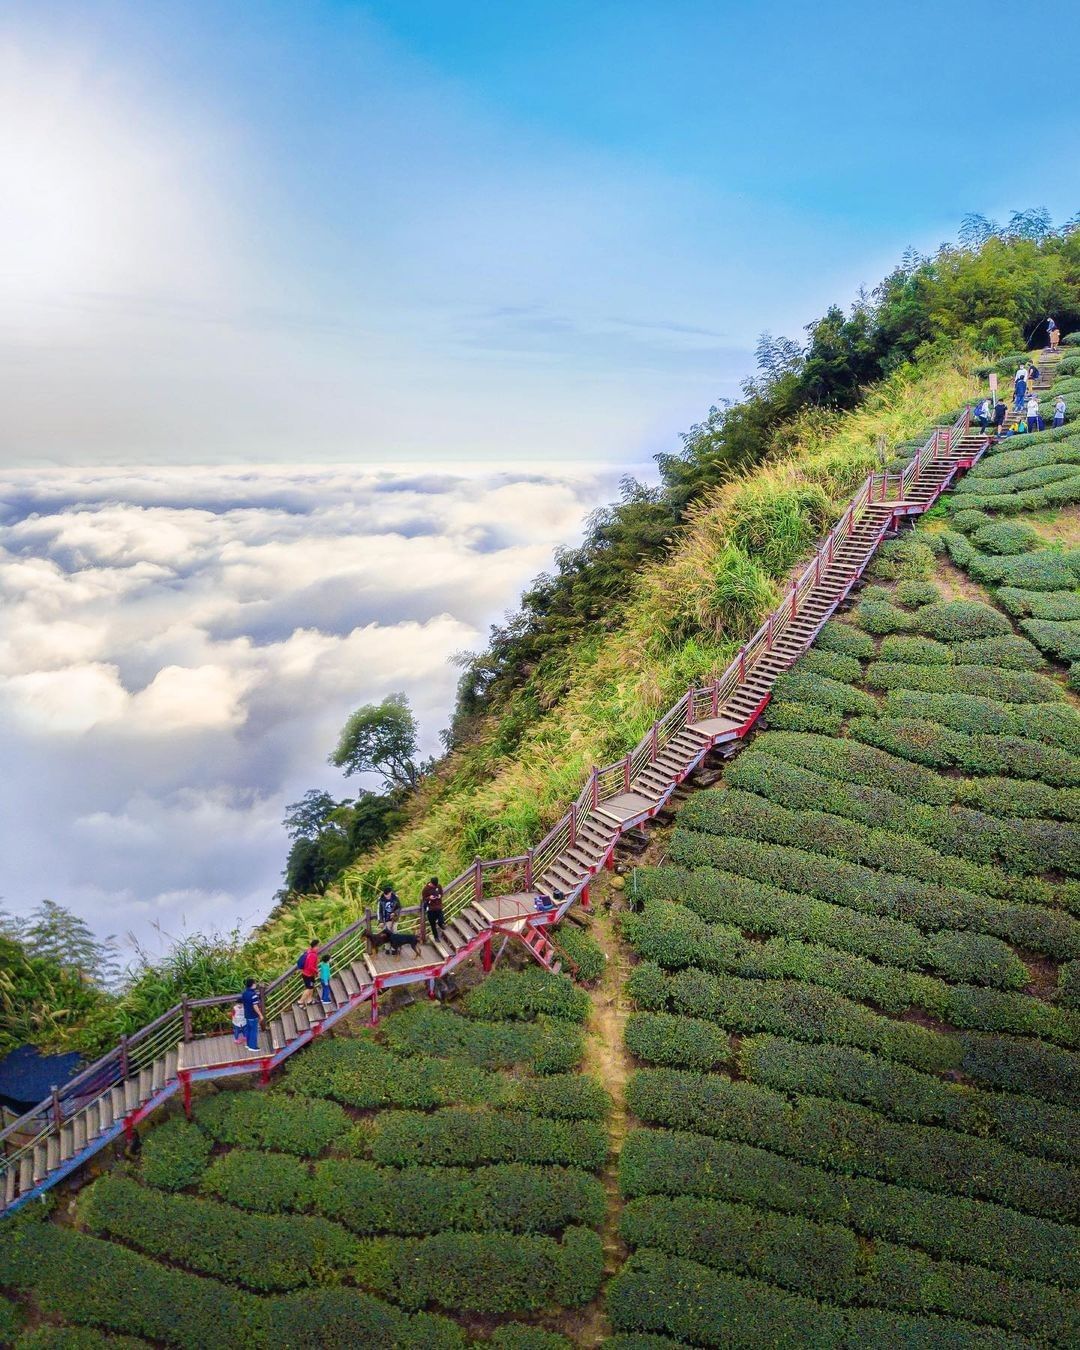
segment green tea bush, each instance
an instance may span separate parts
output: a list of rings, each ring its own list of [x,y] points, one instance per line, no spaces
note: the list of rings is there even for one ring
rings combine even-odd
[[[840,682],[850,684],[860,679],[862,672],[861,663],[855,658],[838,653],[811,649],[800,658],[797,667],[800,673],[812,673]]]
[[[1057,993],[1057,998],[1062,1005],[1074,1009],[1080,1009],[1080,961],[1071,961],[1060,966]]]
[[[955,661],[953,649],[947,645],[928,638],[917,636],[893,635],[882,640],[880,651],[881,660],[887,662],[902,662],[927,666],[936,665],[951,665]]]
[[[1080,620],[1080,595],[1073,590],[1044,592],[1023,590],[1011,587],[1003,587],[995,593],[1001,604],[1011,614],[1061,622],[1071,622]]]
[[[1075,1108],[1080,1106],[1080,1058],[1065,1049],[1010,1037],[973,1034],[966,1034],[959,1039],[963,1053],[960,1067],[966,1076],[985,1086],[1011,1093],[1029,1095]]]
[[[550,1332],[538,1327],[527,1326],[522,1324],[510,1323],[496,1328],[487,1343],[499,1350],[572,1350],[571,1343],[567,1338],[557,1333]]]
[[[727,1272],[713,1271],[697,1263],[650,1250],[636,1251],[608,1288],[608,1309],[613,1325],[621,1331],[662,1331],[699,1346],[720,1347],[735,1345],[769,1350],[777,1346],[853,1346],[873,1350],[902,1346],[949,1346],[951,1350],[972,1350],[1020,1344],[1008,1332],[942,1317],[917,1317],[873,1309],[831,1305]]]
[[[170,1191],[181,1190],[196,1183],[206,1169],[212,1146],[211,1140],[195,1126],[180,1117],[173,1117],[149,1130],[144,1137],[140,1157],[141,1174],[148,1184]]]
[[[607,962],[607,957],[604,950],[588,932],[579,928],[571,922],[564,922],[558,929],[555,935],[555,940],[560,950],[564,951],[577,968],[575,978],[586,985],[594,985],[603,975]]]
[[[956,800],[985,812],[1005,817],[1014,816],[1039,817],[1076,822],[1080,820],[1080,792],[1076,789],[1057,789],[1038,782],[991,777],[956,781]]]
[[[482,1068],[503,1070],[523,1065],[538,1073],[567,1072],[577,1067],[583,1054],[583,1039],[580,1029],[564,1020],[538,1015],[533,1023],[517,1024],[490,1022],[464,1017],[451,1009],[424,1002],[402,1010],[386,1021],[384,1034],[390,1047],[405,1054],[455,1057]]]
[[[1028,671],[1006,671],[977,665],[931,666],[890,662],[873,662],[867,668],[864,679],[870,688],[882,690],[902,689],[941,694],[962,694],[993,699],[1004,703],[1037,704],[1060,701],[1063,697],[1060,687],[1047,677]]]
[[[537,1079],[511,1079],[505,1082],[502,1104],[536,1115],[572,1120],[604,1120],[610,1112],[611,1103],[609,1095],[596,1078],[580,1073],[547,1075]]]
[[[884,541],[877,555],[879,560],[895,569],[895,576],[902,579],[921,580],[931,576],[934,569],[934,556],[922,538],[912,533],[908,533],[896,539]]]
[[[465,1165],[501,1161],[508,1158],[527,1163],[555,1163],[595,1170],[602,1165],[607,1152],[607,1134],[593,1122],[572,1122],[536,1118],[520,1113],[443,1108],[428,1115],[403,1111],[387,1111],[376,1117],[369,1146],[375,1162],[390,1166],[443,1165]]]
[[[846,1303],[874,1304],[918,1312],[937,1312],[1001,1326],[1068,1344],[1080,1330],[1077,1305],[1058,1290],[1025,1280],[1007,1279],[977,1267],[937,1261],[921,1253],[880,1241],[868,1255],[853,1232],[843,1226],[772,1212],[764,1213],[740,1204],[703,1198],[650,1196],[631,1202],[622,1216],[620,1231],[629,1245],[657,1249],[670,1255],[691,1258],[711,1268],[739,1272],[817,1298]]]
[[[637,1012],[629,1017],[625,1030],[625,1043],[633,1055],[646,1062],[668,1066],[707,1069],[734,1061],[729,1038],[722,1029],[707,1021],[669,1015],[665,1013]]]
[[[794,1102],[772,1090],[722,1077],[665,1069],[636,1070],[628,1083],[627,1104],[639,1120],[747,1142],[837,1170],[953,1194],[989,1199],[1034,1214],[1074,1223],[1080,1209],[1080,1192],[1075,1186],[1071,1167],[1019,1154],[991,1140],[976,1139],[936,1127],[893,1123],[866,1108],[804,1095]]]
[[[858,660],[871,659],[875,651],[874,643],[871,637],[848,623],[835,619],[830,619],[823,627],[815,640],[814,646],[817,650],[831,652]]]
[[[125,1336],[106,1336],[94,1329],[83,1327],[68,1327],[45,1324],[25,1333],[12,1342],[16,1350],[98,1350],[104,1345],[113,1350],[143,1350],[149,1343],[141,1338]]]
[[[1071,1287],[1080,1282],[1080,1254],[1070,1228],[985,1201],[976,1201],[839,1173],[785,1157],[754,1146],[695,1134],[655,1129],[634,1129],[628,1135],[619,1158],[620,1189],[627,1198],[654,1194],[714,1197],[846,1225],[868,1238],[903,1243],[952,1260],[967,1261],[1015,1275],[1029,1275],[1034,1269],[1046,1282]]]
[[[1016,443],[987,456],[965,476],[964,482],[968,485],[1012,477],[1019,473],[1052,465],[1080,462],[1080,451],[1069,438],[1060,436],[1053,439]],[[1034,537],[1028,546],[1032,547],[1039,542],[1038,535],[1032,530]],[[1011,552],[1015,550],[986,549],[990,552]]]
[[[312,1185],[313,1204],[319,1213],[341,1222],[358,1234],[394,1233],[417,1236],[449,1231],[556,1232],[575,1224],[593,1226],[603,1220],[606,1195],[599,1180],[586,1172],[561,1166],[534,1166],[514,1161],[472,1168],[448,1167],[382,1168],[368,1162],[350,1159],[324,1159],[317,1164]]]
[[[947,814],[918,803],[909,803],[903,796],[888,789],[846,784],[789,763],[754,748],[739,756],[725,778],[730,787],[751,791],[792,810],[820,810],[901,834],[911,834],[947,854],[996,864],[1025,874],[1051,870],[1074,871],[1080,869],[1080,835],[1072,827],[1045,821],[1003,820],[959,806]]]
[[[9,1345],[13,1343],[17,1334],[22,1329],[23,1319],[21,1309],[10,1300],[0,1295],[0,1343]]]
[[[520,971],[499,969],[492,972],[468,994],[462,1005],[464,1012],[471,1016],[489,1021],[510,1020],[530,1020],[540,1015],[565,1019],[581,1024],[587,1019],[590,1003],[588,995],[574,985],[566,974],[554,974],[536,965],[531,965]],[[561,929],[555,940],[562,942],[563,934]]]
[[[1047,620],[1029,619],[1021,622],[1021,626],[1038,647],[1064,662],[1074,662],[1080,660],[1080,621],[1056,622]]]
[[[289,1091],[315,1097],[328,1097],[358,1109],[392,1106],[423,1108],[447,1104],[492,1104],[504,1100],[510,1080],[503,1076],[454,1059],[437,1059],[419,1055],[397,1055],[365,1036],[354,1038],[324,1039],[287,1063],[285,1083]]]
[[[595,1296],[602,1275],[603,1253],[599,1237],[589,1229],[568,1229],[562,1244],[548,1237],[529,1235],[443,1233],[424,1238],[364,1240],[355,1272],[358,1282],[414,1310],[431,1303],[455,1310],[490,1313],[531,1311],[556,1303],[580,1305]]]
[[[990,698],[967,694],[940,694],[911,690],[893,690],[886,696],[886,715],[913,717],[939,723],[952,729],[972,734],[992,733],[1003,736],[1027,737],[1067,751],[1075,756],[1080,750],[1080,713],[1063,702],[1006,706]]]
[[[806,703],[822,707],[836,713],[845,714],[859,713],[872,715],[877,709],[877,704],[871,695],[848,684],[811,672],[805,673],[795,670],[781,674],[774,686],[774,697],[785,702]]]
[[[1080,501],[1080,472],[1044,487],[1033,487],[1023,491],[1007,489],[1008,480],[1000,485],[983,484],[984,495],[967,494],[961,499],[964,507],[1006,514],[1014,514],[1070,504]]]
[[[347,1350],[354,1346],[387,1346],[399,1350],[421,1347],[425,1350],[466,1350],[467,1340],[461,1329],[447,1318],[423,1312],[403,1313],[378,1299],[353,1288],[327,1288],[299,1291],[264,1302],[265,1344],[277,1347],[305,1346],[314,1340],[329,1350]]]
[[[1036,530],[1028,524],[993,521],[983,525],[970,536],[975,547],[985,553],[997,555],[1012,555],[1031,551],[1041,544],[1041,538]]]
[[[952,801],[954,790],[951,781],[934,772],[902,758],[887,754],[859,742],[820,735],[775,732],[754,743],[772,755],[842,782],[853,782],[872,787],[887,787],[914,799],[932,805],[943,805]]]
[[[820,733],[826,735],[838,735],[843,725],[843,714],[815,705],[806,703],[778,701],[774,699],[767,708],[765,716],[768,727],[796,732]]]
[[[825,945],[908,969],[937,971],[949,978],[1021,989],[1029,981],[1028,971],[1006,944],[981,934],[957,933],[950,930],[927,934],[908,921],[863,913],[716,869],[689,870],[671,866],[660,869],[639,869],[639,892],[649,899],[677,900],[708,922],[726,924],[746,932],[774,934]]]
[[[1008,634],[1012,631],[1007,619],[991,607],[978,602],[963,600],[952,600],[929,605],[920,610],[917,617],[919,631],[942,642],[949,643]]]
[[[854,621],[868,634],[880,635],[912,631],[918,627],[917,617],[887,600],[876,600],[863,598],[855,612]]]
[[[656,1009],[670,1008],[694,1018],[712,1018],[725,1029],[746,1033],[769,1032],[811,1042],[846,1044],[874,1051],[888,1058],[928,1069],[958,1068],[964,1049],[941,1033],[882,1017],[851,999],[827,989],[813,987],[794,981],[765,981],[716,976],[691,967],[661,981],[656,978],[657,967],[644,962],[635,968],[627,984],[628,993],[641,1007]]]
[[[971,640],[955,644],[952,649],[957,663],[964,665],[993,666],[1009,670],[1037,670],[1045,667],[1046,663],[1037,647],[1026,639],[1015,634],[998,637]]]
[[[970,534],[982,526],[993,523],[993,518],[982,510],[960,509],[953,514],[951,522],[954,527],[966,534]]]
[[[202,1180],[200,1189],[204,1193],[243,1209],[269,1213],[277,1213],[307,1208],[311,1201],[312,1178],[308,1167],[296,1157],[288,1154],[234,1149],[214,1159]]]
[[[262,1291],[286,1290],[317,1282],[319,1270],[345,1268],[356,1256],[356,1242],[337,1224],[305,1217],[244,1214],[228,1205],[187,1196],[152,1195],[135,1181],[121,1176],[103,1176],[79,1200],[79,1220],[94,1233],[114,1237],[145,1252],[233,1284]]]
[[[999,903],[975,893],[932,882],[921,883],[909,877],[879,872],[870,867],[793,847],[777,846],[762,848],[752,841],[730,837],[691,836],[692,831],[677,831],[672,840],[672,858],[692,866],[706,864],[775,886],[790,889],[864,912],[902,919],[933,931],[940,929],[971,930],[994,935],[1022,947],[1058,954],[1058,959],[1070,959],[1080,939],[1080,929],[1070,917],[1035,905]],[[690,848],[684,849],[683,840],[689,840]]]
[[[902,605],[912,608],[918,608],[941,600],[941,593],[936,585],[928,581],[911,579],[899,581],[894,591],[895,599]]]
[[[199,1103],[194,1110],[198,1124],[215,1139],[225,1143],[314,1157],[347,1133],[350,1121],[341,1107],[332,1102],[294,1098],[284,1094],[234,1090],[221,1092]]]
[[[1080,1132],[1080,1114],[1062,1106],[1026,1097],[989,1093],[943,1081],[929,1073],[920,1072],[849,1047],[807,1044],[767,1035],[746,1038],[739,1047],[739,1072],[750,1081],[782,1091],[843,1099],[868,1106],[891,1117],[920,1124],[940,1124],[967,1134],[992,1136],[1019,1151],[1072,1162]]]

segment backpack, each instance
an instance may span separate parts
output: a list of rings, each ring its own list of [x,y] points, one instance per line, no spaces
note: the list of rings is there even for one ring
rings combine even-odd
[[[306,950],[298,958],[296,962],[296,969],[301,972],[303,971],[306,955]]]

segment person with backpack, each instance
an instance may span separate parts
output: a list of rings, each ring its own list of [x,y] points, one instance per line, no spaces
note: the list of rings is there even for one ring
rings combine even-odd
[[[1064,396],[1059,395],[1055,401],[1052,425],[1055,428],[1060,427],[1064,424],[1066,413],[1066,402]]]
[[[297,959],[297,968],[301,975],[304,986],[304,991],[299,1000],[299,1006],[309,1006],[314,1000],[314,989],[319,967],[319,945],[317,940],[312,939],[308,949]]]
[[[974,415],[979,424],[981,434],[985,435],[989,423],[992,415],[990,403],[989,399],[984,399],[975,408]]]
[[[401,908],[400,900],[389,883],[383,886],[378,902],[377,913],[378,920],[384,932],[391,935],[395,932]]]
[[[324,953],[320,958],[318,968],[318,974],[320,985],[320,993],[322,1005],[329,1005],[333,1003],[333,995],[330,982],[332,973],[328,957]]]
[[[427,917],[430,939],[437,941],[440,936],[440,931],[445,936],[445,924],[443,908],[443,890],[437,878],[433,876],[423,888],[421,899],[421,906]]]
[[[1032,432],[1042,429],[1041,420],[1039,413],[1039,403],[1037,397],[1033,394],[1027,401],[1026,409],[1027,431]]]
[[[261,1054],[259,1043],[260,1026],[265,1027],[265,1017],[262,1006],[261,996],[253,978],[248,978],[240,997],[240,1001],[244,1012],[247,1049],[249,1053]]]

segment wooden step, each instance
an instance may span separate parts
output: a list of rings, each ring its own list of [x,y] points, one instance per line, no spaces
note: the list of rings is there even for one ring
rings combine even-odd
[[[279,1018],[275,1018],[270,1022],[269,1029],[270,1039],[272,1048],[275,1052],[283,1048],[286,1043],[286,1038],[282,1020]]]
[[[166,1052],[165,1059],[165,1073],[166,1081],[173,1081],[177,1077],[179,1062],[179,1053],[178,1049],[173,1049]]]
[[[104,1132],[111,1128],[114,1122],[112,1099],[111,1092],[106,1092],[97,1101],[100,1130]]]
[[[59,1137],[59,1162],[66,1162],[72,1157],[75,1151],[73,1125],[73,1121],[65,1121],[60,1128]]]
[[[331,976],[330,985],[332,994],[338,1007],[349,1001],[350,995],[345,983],[340,974]]]
[[[19,1193],[23,1194],[32,1189],[35,1181],[35,1162],[37,1149],[24,1154],[19,1163]]]
[[[296,1039],[298,1032],[297,1024],[292,1009],[286,1007],[281,1014],[281,1020],[286,1042],[286,1044]]]

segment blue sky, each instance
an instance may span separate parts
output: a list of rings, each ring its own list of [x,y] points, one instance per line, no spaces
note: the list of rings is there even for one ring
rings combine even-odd
[[[0,231],[0,295],[7,316],[0,330],[1,457],[7,464],[409,460],[639,463],[738,386],[759,331],[795,333],[827,305],[875,282],[908,244],[931,250],[971,208],[993,215],[1044,203],[1061,219],[1077,209],[1078,116],[1053,67],[1053,52],[1075,49],[1080,15],[1067,4],[1046,12],[1031,78],[1009,76],[1004,34],[1017,25],[1015,5],[981,3],[638,3],[154,3],[36,0],[0,9],[0,168],[15,200]],[[1054,117],[1039,108],[1054,90]]]

